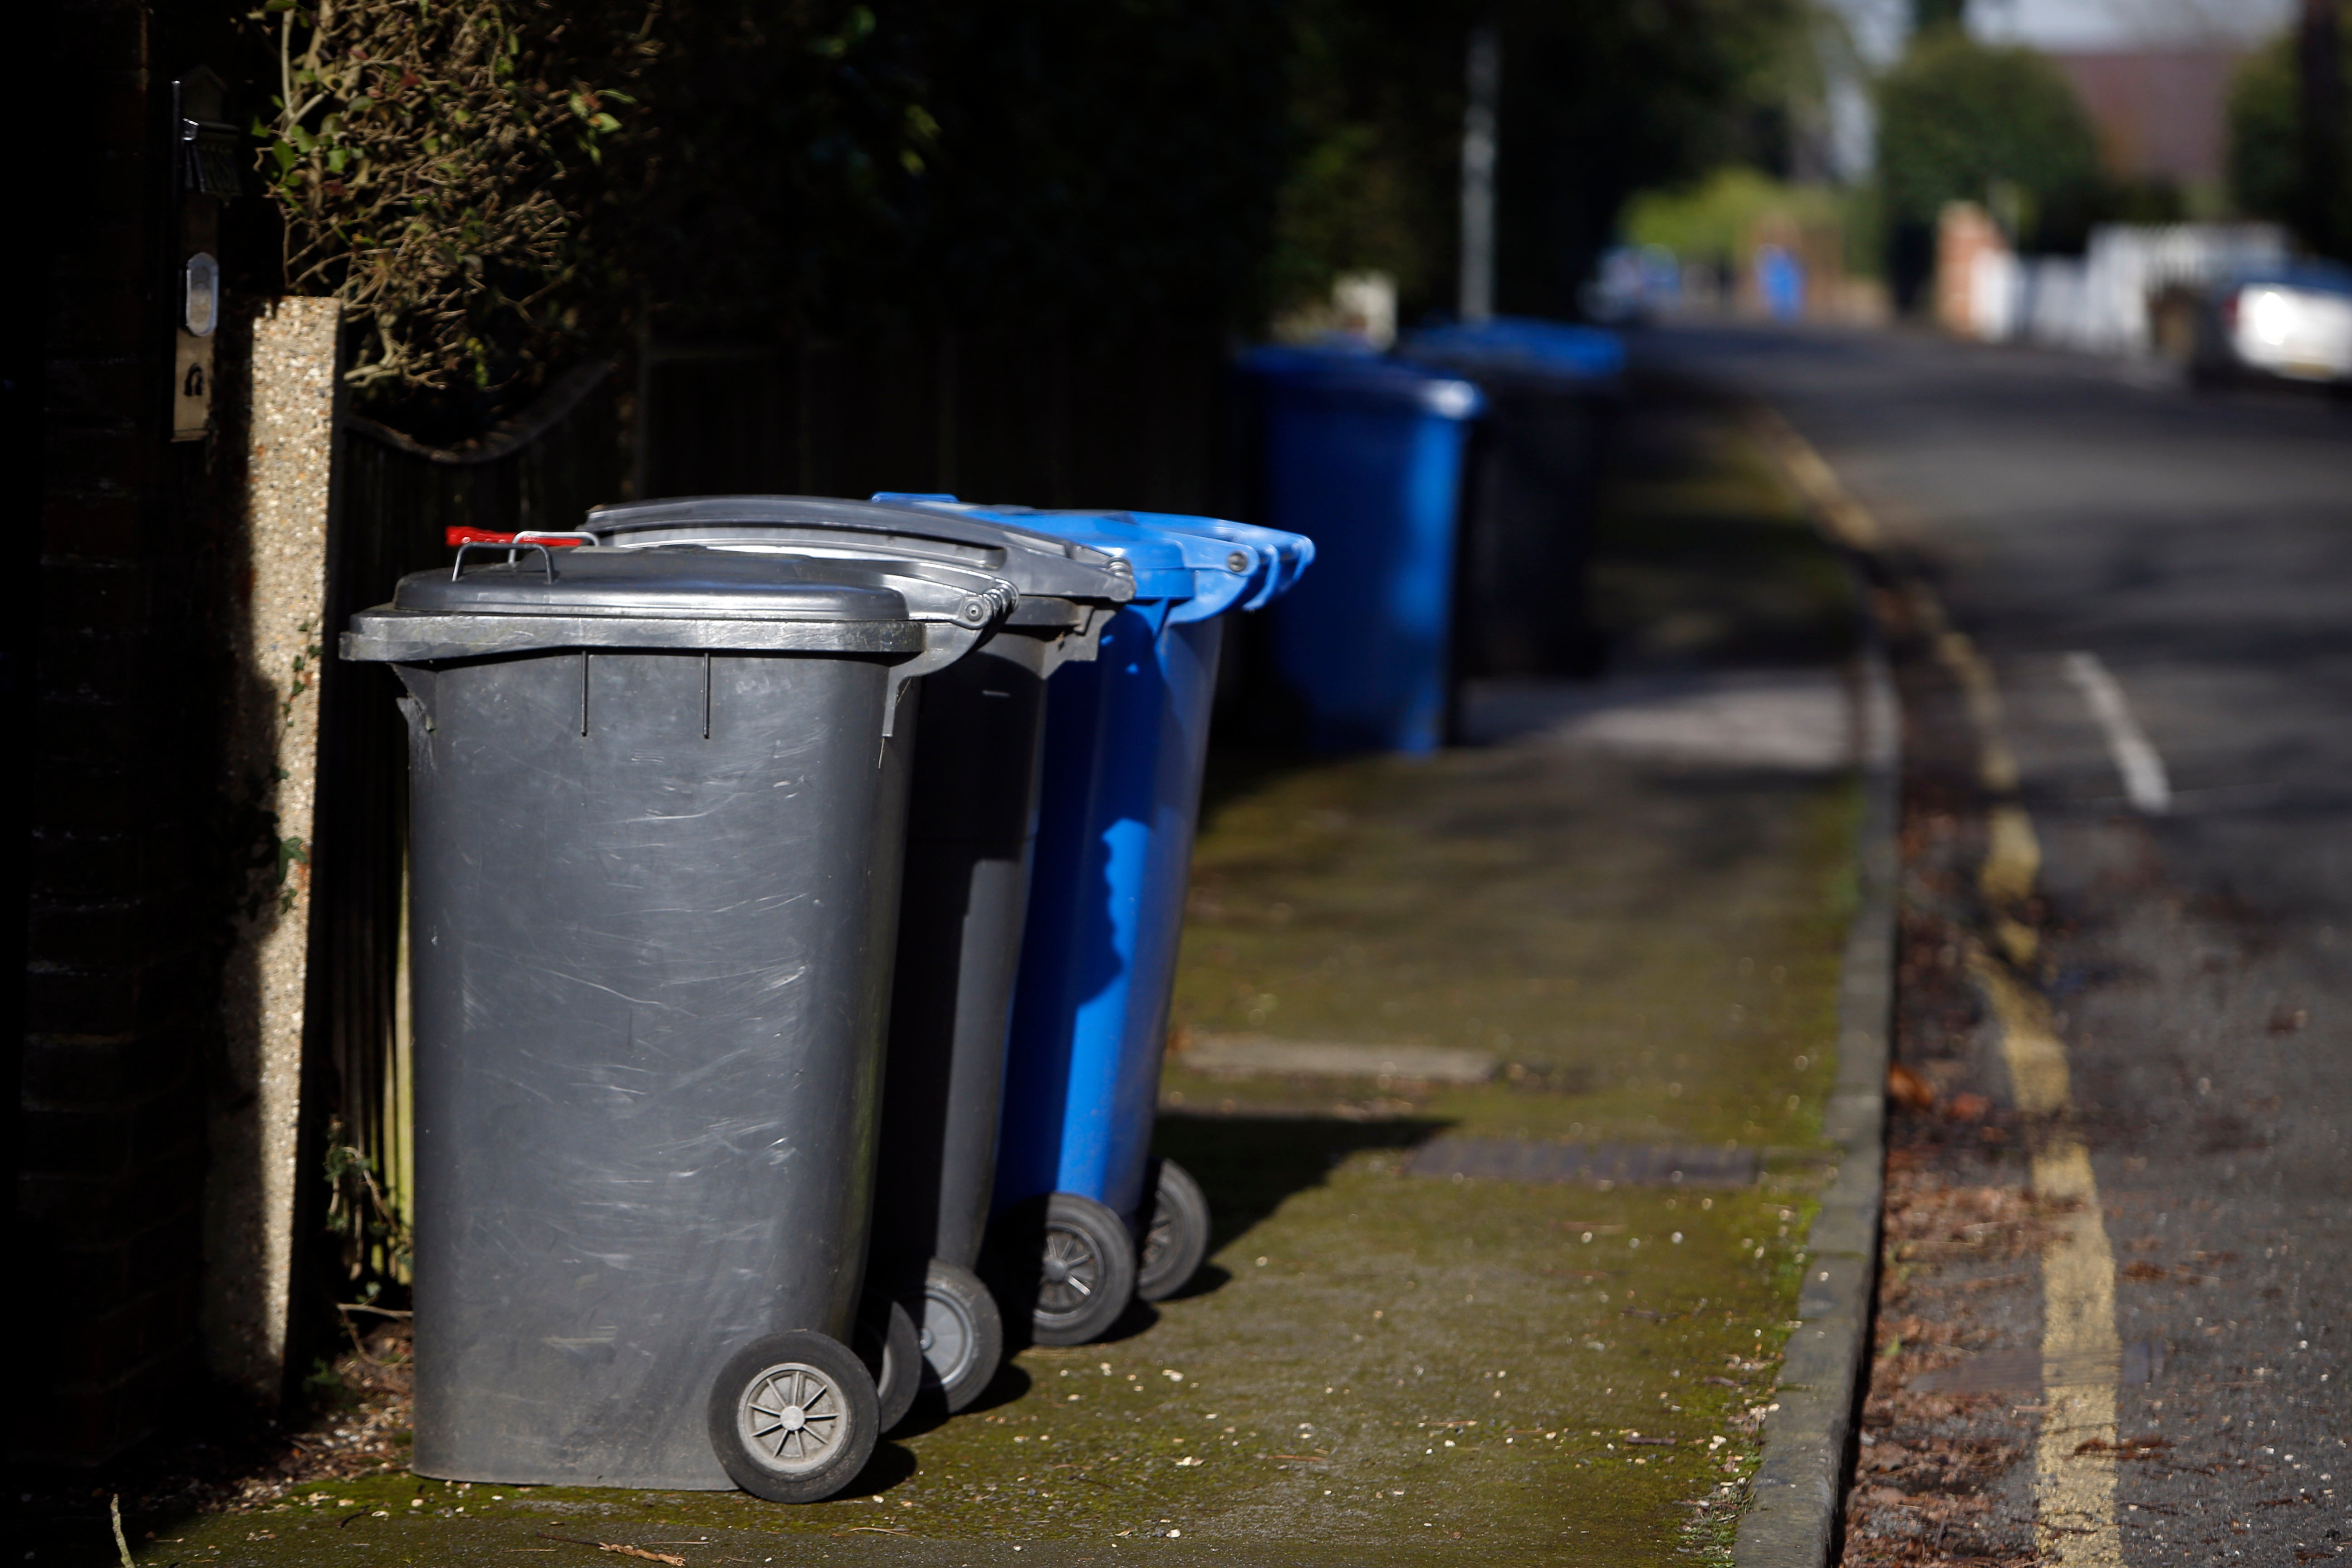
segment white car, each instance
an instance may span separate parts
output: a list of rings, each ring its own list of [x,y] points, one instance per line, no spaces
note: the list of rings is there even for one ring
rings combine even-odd
[[[2210,294],[2211,312],[2200,332],[2194,369],[2205,377],[2250,374],[2314,383],[2352,385],[2352,270],[2329,262],[2301,262],[2235,277]]]

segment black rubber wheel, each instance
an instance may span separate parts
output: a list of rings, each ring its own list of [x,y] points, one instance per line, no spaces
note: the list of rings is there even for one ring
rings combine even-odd
[[[1122,1315],[1133,1298],[1137,1253],[1134,1240],[1118,1216],[1099,1202],[1073,1194],[1056,1193],[1016,1205],[1001,1216],[993,1229],[992,1268],[1001,1282],[998,1297],[1015,1314],[1025,1309],[1030,1342],[1045,1346],[1074,1346],[1099,1337]]]
[[[912,1408],[923,1383],[923,1360],[915,1320],[901,1303],[870,1292],[861,1302],[855,1348],[875,1382],[880,1431],[885,1435],[896,1429]]]
[[[1208,1203],[1197,1182],[1173,1160],[1153,1161],[1153,1206],[1140,1251],[1135,1295],[1147,1301],[1165,1300],[1187,1285],[1206,1258],[1209,1244],[1211,1219]]]
[[[728,1362],[711,1388],[708,1432],[722,1468],[744,1490],[770,1500],[789,1503],[814,1502],[836,1494],[856,1479],[870,1458],[881,1429],[873,1380],[854,1352],[825,1335],[805,1330],[766,1336],[743,1348]]]
[[[990,1384],[1004,1354],[1003,1321],[993,1295],[971,1271],[935,1258],[929,1262],[920,1295],[905,1300],[906,1308],[916,1317],[925,1388],[937,1391],[950,1415],[965,1409]]]

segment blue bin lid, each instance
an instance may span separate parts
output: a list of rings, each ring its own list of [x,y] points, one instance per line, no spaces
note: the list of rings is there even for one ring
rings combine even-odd
[[[1418,355],[1441,360],[1448,368],[1470,368],[1484,362],[1498,368],[1545,372],[1569,378],[1597,383],[1612,381],[1623,374],[1627,358],[1622,335],[1601,329],[1521,317],[1496,317],[1476,324],[1455,324],[1413,331],[1400,344],[1399,353],[1409,361]]]
[[[1316,548],[1312,540],[1303,534],[1227,520],[1188,515],[1135,511],[1136,520],[1160,528],[1206,534],[1211,538],[1248,547],[1262,555],[1262,564],[1254,591],[1244,597],[1239,607],[1255,611],[1286,592],[1315,559]]]
[[[944,493],[878,492],[871,499],[1014,525],[1085,545],[1128,563],[1134,574],[1136,600],[1169,602],[1172,620],[1188,621],[1209,618],[1244,600],[1271,596],[1263,590],[1277,570],[1277,555],[1260,540],[1216,533],[1209,525],[1241,531],[1248,526],[1183,516],[1106,510],[1044,510],[1017,505],[968,503]],[[1250,529],[1250,535],[1277,531]]]
[[[1383,358],[1368,348],[1276,346],[1258,347],[1243,354],[1240,363],[1245,372],[1283,387],[1328,400],[1406,410],[1456,420],[1473,418],[1484,410],[1484,398],[1475,384],[1455,375]]]

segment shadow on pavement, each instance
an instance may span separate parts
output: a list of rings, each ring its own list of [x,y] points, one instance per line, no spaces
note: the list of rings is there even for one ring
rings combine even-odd
[[[1335,1117],[1213,1115],[1162,1110],[1158,1121],[1155,1152],[1178,1162],[1200,1182],[1213,1214],[1212,1254],[1245,1234],[1295,1193],[1323,1185],[1330,1170],[1353,1154],[1365,1150],[1402,1151],[1415,1148],[1452,1125],[1448,1119],[1418,1117],[1358,1121]],[[1216,1287],[1208,1276],[1225,1272],[1205,1266],[1185,1295],[1204,1294]]]

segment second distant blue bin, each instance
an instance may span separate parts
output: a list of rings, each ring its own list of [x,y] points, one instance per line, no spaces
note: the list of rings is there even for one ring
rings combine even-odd
[[[1468,426],[1484,406],[1480,391],[1467,381],[1340,349],[1265,348],[1243,362],[1256,384],[1262,414],[1261,509],[1267,523],[1313,536],[1318,545],[1318,571],[1276,614],[1273,642],[1276,669],[1307,706],[1307,742],[1320,750],[1373,749],[1427,753],[1444,742],[1457,529]]]
[[[1473,453],[1458,560],[1454,678],[1575,676],[1592,673],[1601,651],[1588,606],[1587,570],[1596,526],[1601,453],[1610,411],[1620,398],[1626,357],[1622,338],[1612,331],[1564,322],[1499,317],[1413,332],[1398,345],[1398,357],[1424,369],[1473,380],[1486,397],[1486,413]]]
[[[1258,607],[1286,591],[1317,553],[1298,534],[1212,519],[1143,512],[1045,511],[992,507],[958,510],[1081,542],[1129,563],[1136,595],[1103,628],[1095,662],[1064,666],[1049,681],[1039,829],[1009,1050],[995,1189],[999,1215],[992,1282],[1009,1311],[1027,1310],[1038,1342],[1081,1343],[1108,1329],[1137,1293],[1156,1299],[1181,1287],[1205,1253],[1207,1212],[1189,1177],[1149,1151],[1225,612]]]

